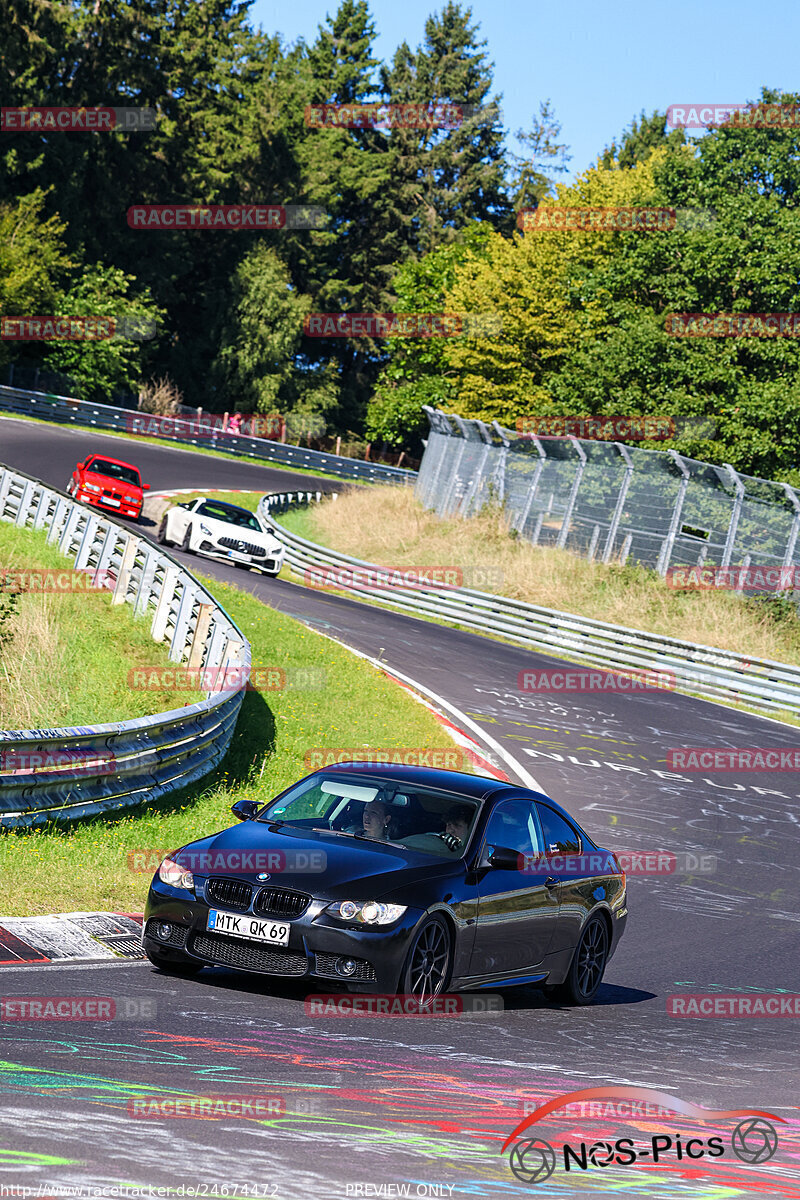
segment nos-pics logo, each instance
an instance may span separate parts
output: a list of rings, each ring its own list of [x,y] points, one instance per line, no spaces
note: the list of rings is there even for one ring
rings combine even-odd
[[[515,1128],[502,1146],[502,1153],[523,1133],[546,1115],[566,1105],[603,1098],[643,1100],[697,1120],[718,1121],[731,1118],[741,1118],[732,1133],[729,1148],[721,1136],[685,1138],[678,1134],[657,1134],[638,1147],[630,1137],[572,1145],[566,1143],[557,1150],[546,1140],[536,1137],[519,1142],[510,1150],[509,1165],[516,1178],[529,1185],[544,1182],[555,1172],[560,1158],[565,1171],[585,1170],[595,1167],[631,1166],[640,1161],[656,1163],[717,1158],[731,1152],[744,1163],[762,1164],[773,1157],[778,1147],[778,1134],[771,1121],[783,1122],[785,1118],[758,1110],[707,1110],[651,1088],[600,1088],[576,1091],[557,1097],[536,1109]]]

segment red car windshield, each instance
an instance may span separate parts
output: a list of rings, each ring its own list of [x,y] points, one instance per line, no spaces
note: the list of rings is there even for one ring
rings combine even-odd
[[[86,466],[85,470],[131,484],[137,487],[141,486],[139,473],[135,468],[111,461],[95,458]]]

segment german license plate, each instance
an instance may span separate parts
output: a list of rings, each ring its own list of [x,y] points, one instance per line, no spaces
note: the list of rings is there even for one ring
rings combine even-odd
[[[291,926],[287,923],[279,923],[271,920],[211,910],[208,915],[207,930],[219,933],[284,947],[288,945]]]
[[[120,501],[111,497],[103,496],[101,501],[106,505],[118,507],[120,506]]]

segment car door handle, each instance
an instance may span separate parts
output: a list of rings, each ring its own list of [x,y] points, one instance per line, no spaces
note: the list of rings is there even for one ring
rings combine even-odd
[[[549,889],[554,887],[559,884],[559,879],[551,876],[546,878],[544,882],[545,887]]]

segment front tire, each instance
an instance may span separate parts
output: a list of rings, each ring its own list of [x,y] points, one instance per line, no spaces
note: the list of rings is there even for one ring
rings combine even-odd
[[[421,1008],[430,1007],[435,998],[445,992],[451,977],[453,961],[453,939],[450,928],[441,917],[434,915],[427,920],[418,931],[410,948],[400,980],[399,991],[406,995],[414,995],[418,1000]]]
[[[187,553],[193,553],[191,546],[191,526],[188,526],[185,532],[181,545],[182,550]]]
[[[167,516],[165,515],[160,522],[156,536],[157,544],[166,545],[170,544],[167,534]]]
[[[608,959],[609,943],[608,929],[604,920],[598,916],[590,919],[584,929],[573,957],[567,977],[563,983],[548,990],[548,994],[558,1001],[575,1006],[584,1006],[592,1002],[599,988]]]

